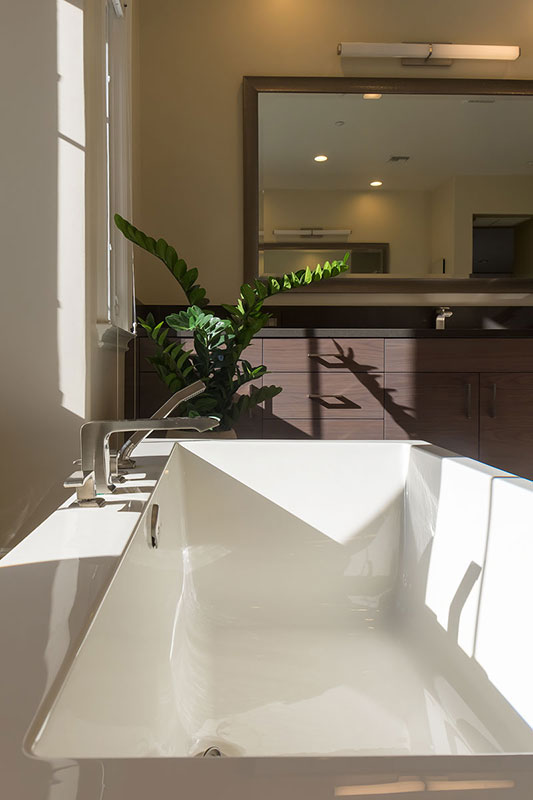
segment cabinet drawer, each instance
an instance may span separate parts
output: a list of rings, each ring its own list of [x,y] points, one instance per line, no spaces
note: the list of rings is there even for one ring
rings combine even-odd
[[[281,393],[266,403],[265,417],[279,417],[283,419],[383,419],[383,376],[379,374],[354,374],[343,371],[323,374],[289,373],[272,373],[265,376],[263,383],[279,385],[284,389]]]
[[[155,341],[146,337],[139,337],[138,341],[139,357],[139,372],[155,372],[155,368],[146,358],[155,355],[156,349]],[[261,339],[254,339],[246,349],[242,352],[242,357],[248,361],[254,366],[262,365],[263,361],[263,344]],[[193,339],[188,337],[181,340],[187,350],[193,349]],[[172,339],[167,342],[169,343],[173,342],[177,343],[179,339]]]
[[[474,372],[497,371],[508,372],[533,371],[533,339],[510,339],[393,339],[385,340],[385,372]]]
[[[385,401],[385,439],[422,439],[474,458],[478,457],[479,387],[479,376],[475,373],[387,373],[386,378]]]
[[[309,439],[354,440],[383,440],[383,424],[382,420],[365,419],[361,420],[329,420],[315,419],[311,420],[295,419],[265,419],[263,423],[263,437],[267,439]]]
[[[263,356],[265,365],[272,371],[287,372],[320,372],[347,369],[353,372],[383,372],[383,339],[305,338],[296,339],[263,339]]]

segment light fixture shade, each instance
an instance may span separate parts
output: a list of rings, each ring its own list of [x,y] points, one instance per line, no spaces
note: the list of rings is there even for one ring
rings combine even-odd
[[[323,237],[324,235],[337,236],[345,236],[350,235],[352,231],[349,229],[333,229],[311,228],[306,229],[274,229],[272,233],[276,236],[301,236],[312,237],[310,236]]]
[[[516,60],[520,55],[520,47],[503,45],[483,45],[424,43],[377,43],[355,42],[351,43],[341,42],[337,51],[340,56],[351,58],[396,58],[419,59],[449,59],[494,60]]]

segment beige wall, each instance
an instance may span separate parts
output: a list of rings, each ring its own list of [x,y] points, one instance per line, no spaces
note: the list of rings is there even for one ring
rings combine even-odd
[[[431,197],[432,243],[432,257],[436,265],[446,258],[446,274],[450,277],[468,277],[472,271],[473,225],[473,215],[478,214],[501,215],[533,215],[533,177],[513,175],[493,176],[456,176],[435,189]],[[516,273],[523,276],[527,274],[526,266],[522,266]]]
[[[276,228],[289,229],[304,227],[318,227],[351,230],[351,235],[338,242],[341,250],[344,242],[388,242],[390,246],[390,273],[403,276],[423,275],[429,273],[430,255],[429,202],[425,192],[388,192],[384,191],[370,192],[287,190],[265,190],[263,196],[265,242],[282,241],[271,232]]]
[[[86,417],[116,414],[116,375],[120,360],[114,352],[99,350],[96,339],[94,292],[98,262],[93,250],[91,258],[86,255],[92,235],[86,221],[94,222],[95,209],[86,178],[96,170],[93,139],[86,134],[88,92],[99,91],[84,70],[84,42],[90,17],[79,3],[56,0],[30,0],[24,3],[4,3],[0,36],[0,72],[5,109],[2,124],[2,145],[5,157],[2,161],[1,258],[2,289],[0,295],[2,330],[0,341],[2,476],[0,483],[0,548],[14,544],[50,513],[66,493],[61,486],[79,452],[79,426]],[[87,54],[91,65],[102,55],[102,50]]]
[[[439,186],[431,193],[430,209],[431,213],[431,271],[437,274],[442,274],[442,265],[445,260],[446,275],[453,274],[454,249],[455,235],[454,229],[455,185],[454,179],[450,179]]]
[[[533,213],[533,177],[525,176],[460,176],[455,179],[454,225],[455,235],[454,274],[458,277],[467,277],[472,269],[472,219],[474,214],[506,214],[527,215]]]
[[[186,259],[201,269],[201,276],[214,303],[232,301],[242,281],[242,134],[241,89],[243,75],[339,76],[351,74],[385,76],[533,78],[533,4],[526,0],[363,0],[138,0],[136,110],[136,174],[134,188],[136,223],[154,235],[166,236]],[[362,60],[341,62],[335,51],[339,40],[383,41],[432,40],[473,43],[508,43],[522,46],[522,56],[516,63],[457,63],[449,69],[408,69],[391,60]],[[146,302],[182,302],[181,293],[159,262],[137,258],[137,295]],[[339,295],[285,296],[282,302],[365,303],[411,302],[409,296],[344,296]],[[504,297],[474,296],[474,302],[533,302],[531,298],[515,293]],[[416,296],[418,302],[431,303],[450,299],[440,295]],[[455,304],[472,302],[471,296],[453,296]]]
[[[442,273],[442,260],[446,261],[446,276],[468,278],[472,270],[472,229],[474,214],[511,215],[533,214],[533,177],[512,175],[511,176],[458,176],[443,183],[432,192],[398,191],[363,192],[269,189],[262,192],[261,213],[265,242],[284,242],[273,234],[273,229],[324,228],[342,228],[351,230],[351,235],[338,239],[338,252],[351,242],[388,242],[390,246],[390,275],[412,277]],[[278,272],[296,270],[307,264],[298,260],[298,251],[294,251],[294,258],[290,260],[287,252],[276,259],[271,251],[268,260],[271,266],[266,272],[273,273],[273,262]],[[529,274],[525,262],[517,272],[523,276]],[[302,247],[309,248],[313,242],[302,240]],[[522,248],[523,261],[527,259],[528,248]],[[524,230],[523,241],[527,238]]]

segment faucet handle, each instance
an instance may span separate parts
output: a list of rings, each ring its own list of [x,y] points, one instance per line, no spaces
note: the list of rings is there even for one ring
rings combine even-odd
[[[64,481],[63,485],[65,488],[76,489],[77,498],[76,502],[81,506],[88,507],[99,507],[105,504],[104,498],[96,496],[95,489],[95,479],[94,472],[84,473],[81,469],[74,472]]]

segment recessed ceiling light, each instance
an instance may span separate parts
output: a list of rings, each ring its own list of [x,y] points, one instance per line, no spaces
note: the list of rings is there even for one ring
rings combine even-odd
[[[380,93],[364,93],[363,95],[363,99],[368,100],[377,100],[382,98],[382,94]]]
[[[328,160],[328,157],[325,155],[320,154],[322,155],[317,155],[313,158],[317,162],[324,162]]]
[[[373,187],[379,187],[383,185],[383,182],[379,180],[374,180],[370,182],[370,186]]]

